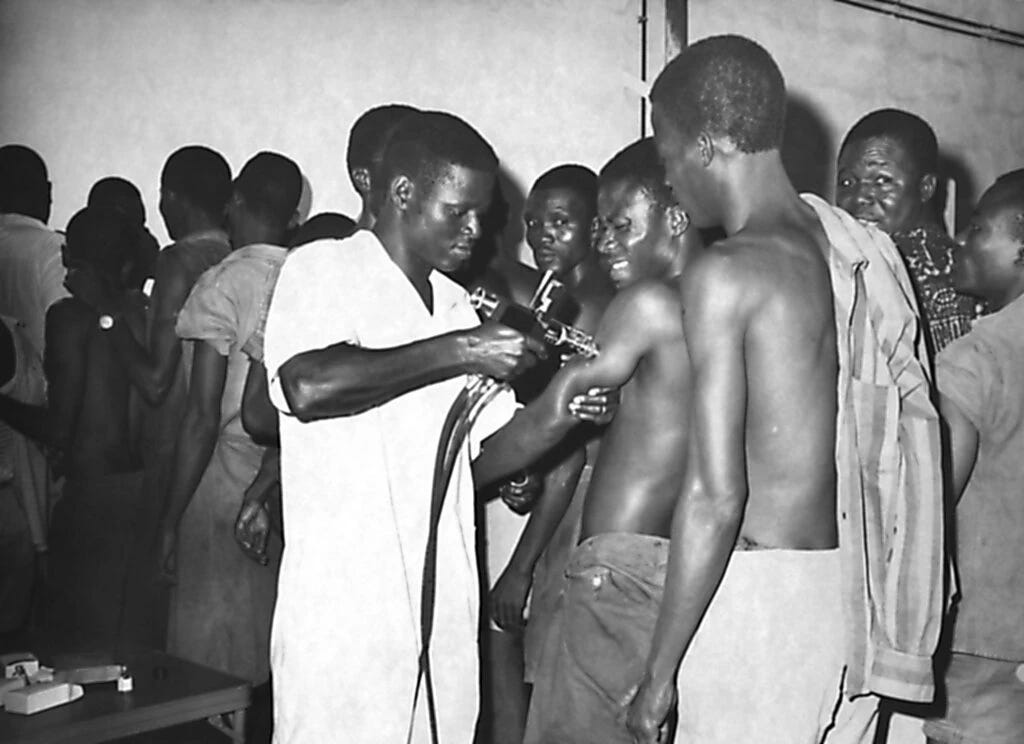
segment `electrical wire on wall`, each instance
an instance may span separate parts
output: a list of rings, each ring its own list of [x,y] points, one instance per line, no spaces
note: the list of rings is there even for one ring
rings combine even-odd
[[[1002,28],[968,19],[958,17],[900,0],[834,0],[840,3],[949,32],[1017,47],[1024,48],[1024,33]]]
[[[648,0],[640,0],[640,12],[637,20],[640,31],[640,43],[639,78],[646,87],[647,81],[647,68],[648,64],[647,53],[648,31]],[[645,95],[640,97],[640,138],[647,137],[647,99]]]

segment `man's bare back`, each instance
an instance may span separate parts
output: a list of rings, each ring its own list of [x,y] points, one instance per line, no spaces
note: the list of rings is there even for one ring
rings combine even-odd
[[[130,386],[127,373],[117,357],[109,335],[98,327],[95,312],[76,298],[68,298],[51,307],[47,320],[47,368],[51,389],[51,407],[61,420],[60,425],[66,431],[65,466],[67,475],[74,477],[92,477],[130,471],[138,467],[131,423]],[[134,317],[121,317],[116,321],[142,328],[142,309],[137,307]]]
[[[729,264],[729,281],[741,295],[746,383],[745,436],[748,499],[740,533],[740,544],[749,547],[820,549],[836,546],[834,450],[837,360],[832,296],[827,263],[827,241],[815,216],[808,210],[801,218],[760,231],[745,230],[712,246],[704,260]],[[695,278],[690,283],[691,292],[713,293],[718,289]]]

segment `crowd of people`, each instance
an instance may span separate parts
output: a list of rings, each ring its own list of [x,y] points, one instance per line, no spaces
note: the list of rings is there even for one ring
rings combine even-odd
[[[477,130],[454,114],[389,103],[367,111],[351,126],[346,169],[363,207],[355,219],[329,212],[300,221],[301,169],[284,154],[259,151],[236,174],[214,149],[190,144],[170,154],[160,175],[160,213],[173,244],[158,248],[138,188],[120,177],[100,178],[62,233],[49,228],[50,181],[42,158],[24,145],[0,146],[0,639],[25,630],[63,650],[158,648],[272,689],[274,741],[494,742],[504,744],[655,742],[873,742],[889,710],[911,711],[929,742],[1024,742],[1024,336],[1024,169],[1007,172],[984,192],[962,233],[951,238],[940,209],[939,141],[925,120],[902,109],[873,110],[850,127],[838,152],[835,203],[794,190],[780,158],[787,92],[769,52],[743,36],[716,36],[689,45],[660,73],[650,92],[654,136],[626,144],[598,170],[562,163],[536,178],[520,215],[500,215],[499,156]],[[557,322],[593,341],[590,354],[478,311],[471,289],[520,305],[540,327],[551,321],[537,299],[553,280],[568,299]],[[504,219],[521,219],[536,268],[522,264],[500,233]]]

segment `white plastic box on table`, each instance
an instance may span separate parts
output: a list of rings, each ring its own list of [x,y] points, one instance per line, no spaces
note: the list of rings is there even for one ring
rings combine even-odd
[[[72,702],[82,697],[84,691],[80,685],[63,682],[51,682],[36,684],[9,691],[4,695],[4,705],[9,713],[26,714],[33,714],[54,707]]]

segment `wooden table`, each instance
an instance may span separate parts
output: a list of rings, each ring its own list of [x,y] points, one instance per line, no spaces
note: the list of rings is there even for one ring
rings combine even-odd
[[[0,742],[15,744],[93,744],[199,720],[207,719],[238,744],[244,743],[245,710],[250,704],[251,687],[248,682],[208,668],[161,653],[153,652],[128,656],[118,661],[127,665],[133,680],[133,692],[119,693],[114,682],[84,685],[85,695],[77,701],[28,716],[0,712]]]

